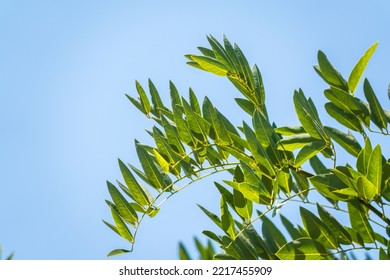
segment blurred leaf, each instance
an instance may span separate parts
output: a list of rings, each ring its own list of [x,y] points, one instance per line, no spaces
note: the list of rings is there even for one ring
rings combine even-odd
[[[378,42],[376,42],[369,48],[354,67],[349,77],[348,81],[348,85],[351,92],[354,93],[359,82],[367,65],[367,64],[375,50],[378,44]]]
[[[286,217],[281,214],[280,216],[282,223],[291,237],[291,238],[295,240],[296,239],[303,237],[299,230],[298,230],[294,227],[293,223],[289,221]]]
[[[261,218],[262,220],[262,231],[265,242],[270,251],[274,254],[284,245],[287,243],[287,242],[285,238],[281,232],[275,225],[271,220],[264,215],[263,214]],[[261,213],[258,211],[259,217]]]
[[[372,88],[368,80],[366,78],[364,81],[364,88],[363,86],[365,96],[369,104],[371,112],[371,119],[374,123],[379,129],[387,129],[387,119],[383,109]]]
[[[236,235],[235,230],[234,221],[232,216],[229,210],[225,200],[223,196],[222,195],[220,204],[221,216],[222,228],[226,234],[228,234],[231,238],[235,238]]]
[[[307,237],[303,237],[285,244],[276,254],[276,256],[283,260],[319,260],[328,259],[329,254],[327,250],[323,246],[321,243],[312,239]]]
[[[182,242],[179,242],[179,259],[182,260],[191,260],[191,258],[185,246]]]
[[[215,214],[209,211],[200,205],[197,206],[213,221],[216,225],[222,229],[222,223],[219,217]]]
[[[259,235],[255,228],[254,229],[253,225],[248,225],[245,229],[244,233],[248,238],[251,244],[255,249],[260,258],[269,260],[274,259],[273,255],[269,250],[264,241]]]

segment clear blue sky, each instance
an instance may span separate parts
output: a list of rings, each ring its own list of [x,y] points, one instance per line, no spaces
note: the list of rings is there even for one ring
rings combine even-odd
[[[109,197],[105,181],[121,179],[117,158],[137,164],[133,138],[150,142],[144,129],[153,125],[134,109],[124,94],[135,94],[134,79],[146,85],[148,77],[152,79],[166,101],[168,97],[168,81],[173,80],[182,93],[186,95],[189,85],[201,96],[206,95],[236,124],[240,124],[242,114],[231,99],[239,95],[226,80],[187,66],[183,54],[196,52],[196,47],[207,43],[205,36],[209,33],[220,39],[224,33],[241,47],[251,64],[257,63],[263,75],[267,93],[268,110],[272,119],[279,125],[298,124],[292,106],[292,92],[301,86],[305,93],[313,98],[322,113],[324,84],[313,70],[318,49],[323,50],[343,74],[347,75],[363,52],[377,40],[380,44],[365,73],[384,104],[388,109],[387,88],[390,78],[390,22],[388,1],[301,1],[149,1],[42,1],[2,0],[0,4],[0,151],[0,241],[6,254],[14,249],[16,259],[103,259],[110,250],[127,246],[126,242],[117,236],[102,223],[101,219],[111,220],[109,210],[103,201]],[[123,257],[131,259],[177,259],[177,244],[180,239],[192,247],[192,237],[213,226],[197,207],[196,203],[218,212],[219,197],[211,181],[194,185],[169,201],[155,218],[146,220],[140,231],[134,252]]]

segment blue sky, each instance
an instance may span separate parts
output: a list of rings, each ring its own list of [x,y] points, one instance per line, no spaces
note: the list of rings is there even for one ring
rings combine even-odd
[[[390,5],[385,1],[221,1],[42,1],[0,1],[0,126],[1,130],[0,185],[0,241],[6,253],[15,250],[15,259],[104,259],[109,250],[127,246],[126,242],[115,235],[100,220],[111,220],[109,210],[103,201],[109,197],[105,182],[121,179],[117,158],[136,164],[134,137],[143,142],[151,141],[144,130],[153,125],[134,109],[124,94],[136,95],[134,84],[136,79],[146,86],[148,77],[152,79],[162,95],[164,100],[168,100],[168,80],[174,81],[181,93],[186,95],[189,85],[201,96],[207,95],[222,112],[229,115],[235,124],[239,125],[243,115],[231,99],[239,95],[226,80],[187,66],[184,54],[196,52],[196,46],[207,46],[206,35],[211,34],[219,39],[224,34],[241,47],[251,64],[256,63],[261,70],[266,88],[268,110],[271,118],[279,125],[297,125],[297,119],[292,108],[292,92],[301,87],[305,94],[312,97],[322,113],[324,84],[313,70],[318,49],[323,50],[338,69],[346,76],[364,51],[376,41],[380,43],[365,73],[384,105],[388,109],[387,88],[389,82],[390,40],[389,32],[390,20],[388,16]],[[169,201],[155,218],[146,220],[139,233],[134,252],[120,258],[127,259],[177,259],[177,244],[180,239],[191,247],[193,235],[201,236],[202,229],[214,229],[213,224],[197,209],[196,203],[218,212],[219,198],[211,180],[190,187]],[[328,117],[325,122],[335,124]]]

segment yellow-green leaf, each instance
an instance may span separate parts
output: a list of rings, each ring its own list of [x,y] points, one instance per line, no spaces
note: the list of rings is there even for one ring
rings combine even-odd
[[[360,59],[354,67],[349,77],[348,82],[348,86],[351,92],[354,93],[359,82],[368,63],[378,44],[378,42],[376,42],[370,47]]]

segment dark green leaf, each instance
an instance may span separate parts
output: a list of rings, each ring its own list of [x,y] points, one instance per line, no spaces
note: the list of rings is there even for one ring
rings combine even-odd
[[[297,230],[294,226],[286,217],[281,214],[280,215],[280,216],[282,223],[293,240],[297,239],[301,237],[303,237],[299,230]]]
[[[254,111],[255,111],[255,107],[253,103],[250,101],[246,99],[240,98],[235,98],[235,100],[240,107],[247,113],[252,116]]]
[[[367,136],[365,139],[365,145],[363,149],[360,152],[358,156],[356,166],[358,171],[363,174],[367,174],[367,170],[369,159],[371,155],[372,151],[372,147],[370,139]]]
[[[248,225],[245,229],[244,234],[245,232],[245,236],[247,236],[251,244],[255,249],[260,258],[269,260],[274,259],[273,255],[269,250],[264,241],[259,235],[253,225]]]
[[[158,92],[155,86],[151,80],[150,79],[148,80],[149,86],[149,90],[151,94],[151,97],[154,108],[154,112],[158,118],[159,116],[160,118],[160,110],[164,108],[165,108]]]
[[[313,169],[316,173],[317,174],[322,174],[326,173],[327,169],[326,167],[321,161],[318,157],[319,156],[315,156],[311,158],[310,159],[310,164]]]
[[[309,178],[310,181],[313,185],[320,193],[329,198],[337,201],[339,200],[343,201],[347,201],[354,197],[349,196],[351,195],[346,195],[338,192],[345,189],[349,189],[336,175],[332,174],[320,174]]]
[[[364,81],[364,88],[363,86],[365,96],[369,104],[371,113],[371,119],[378,128],[387,130],[387,119],[384,111],[372,88],[368,80],[366,78]]]
[[[176,87],[172,81],[170,81],[170,92],[171,100],[171,104],[180,105],[181,105],[181,98]]]
[[[338,87],[347,91],[348,91],[348,87],[347,83],[342,77],[338,71],[333,67],[329,61],[326,56],[322,51],[318,51],[318,58],[319,68],[322,75],[325,80],[328,84],[337,86]]]
[[[220,204],[221,214],[221,222],[222,228],[226,234],[228,234],[231,238],[235,238],[236,235],[235,230],[234,221],[232,216],[229,210],[226,202],[223,196],[222,195]]]
[[[197,206],[213,221],[216,225],[222,229],[222,223],[219,217],[215,214],[209,211],[200,205]]]
[[[327,113],[341,124],[346,127],[353,130],[363,133],[364,131],[363,129],[360,121],[356,116],[341,109],[332,103],[326,103],[325,106]]]
[[[335,128],[331,127],[325,126],[325,130],[333,140],[334,140],[343,148],[349,153],[355,157],[357,157],[360,152],[362,148],[359,143],[354,136],[350,133],[347,134]]]

